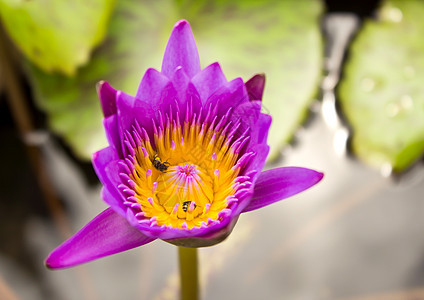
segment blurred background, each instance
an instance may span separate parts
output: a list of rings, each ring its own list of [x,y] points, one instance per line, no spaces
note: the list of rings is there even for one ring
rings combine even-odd
[[[310,190],[272,206],[242,215],[232,235],[222,244],[199,250],[202,299],[347,299],[351,300],[424,299],[424,172],[423,168],[424,136],[424,1],[411,0],[361,1],[314,0],[256,1],[217,1],[51,0],[0,0],[0,299],[178,299],[177,248],[161,241],[67,270],[48,271],[43,262],[48,253],[106,207],[100,198],[100,186],[90,163],[90,154],[106,145],[95,84],[104,79],[116,88],[134,94],[146,67],[159,68],[167,39],[175,22],[183,17],[190,22],[198,45],[202,67],[218,60],[228,80],[240,76],[245,80],[262,71],[267,75],[263,110],[274,117],[269,139],[271,151],[267,167],[295,165],[316,169],[325,172],[325,179]]]

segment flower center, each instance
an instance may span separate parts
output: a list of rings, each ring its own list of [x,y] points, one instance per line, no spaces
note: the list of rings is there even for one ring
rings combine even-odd
[[[127,151],[127,158],[120,163],[126,172],[120,174],[123,182],[120,188],[127,197],[125,204],[129,206],[140,223],[146,223],[152,226],[163,226],[188,229],[205,226],[219,222],[226,216],[230,214],[233,207],[237,202],[236,193],[240,190],[246,190],[250,184],[247,176],[238,176],[241,170],[255,153],[250,152],[240,155],[242,150],[249,138],[246,133],[237,133],[241,121],[233,122],[227,121],[229,112],[217,122],[217,118],[210,119],[210,108],[208,113],[201,122],[201,113],[197,119],[195,114],[191,119],[187,116],[181,127],[178,115],[173,120],[172,116],[166,115],[166,123],[161,117],[159,127],[153,122],[154,142],[152,142],[147,132],[136,123],[133,127],[132,132],[126,131],[125,136],[125,144]]]

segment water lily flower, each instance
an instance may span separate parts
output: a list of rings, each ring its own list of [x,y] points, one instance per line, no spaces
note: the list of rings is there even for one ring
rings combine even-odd
[[[189,23],[182,19],[174,27],[165,50],[161,71],[147,69],[134,97],[114,89],[106,82],[99,82],[98,92],[104,116],[103,122],[109,146],[93,154],[93,166],[103,186],[102,198],[110,207],[101,213],[73,236],[53,251],[46,260],[46,265],[51,268],[62,268],[76,265],[146,244],[158,239],[180,246],[189,247],[201,247],[214,245],[222,241],[230,234],[240,214],[263,207],[298,193],[314,185],[322,179],[323,174],[310,169],[295,167],[283,167],[262,172],[269,150],[267,137],[272,117],[261,112],[262,100],[265,79],[264,75],[256,75],[245,83],[240,77],[228,82],[217,62],[201,69],[196,45]]]

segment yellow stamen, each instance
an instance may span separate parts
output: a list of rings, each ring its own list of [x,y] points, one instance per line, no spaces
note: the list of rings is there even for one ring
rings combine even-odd
[[[194,227],[206,226],[220,221],[220,216],[224,216],[232,211],[228,208],[229,203],[233,203],[237,199],[233,196],[240,184],[235,181],[240,171],[240,166],[235,165],[238,159],[238,154],[236,150],[241,141],[234,145],[233,135],[238,126],[229,126],[224,124],[224,118],[218,123],[216,117],[208,124],[198,122],[195,114],[191,121],[184,121],[182,129],[178,119],[170,121],[167,115],[165,124],[160,119],[160,126],[153,125],[156,129],[154,135],[155,151],[152,146],[145,130],[138,127],[137,138],[139,142],[134,150],[132,159],[134,167],[128,181],[135,194],[131,199],[141,206],[141,211],[136,215],[144,218],[143,222],[150,219],[150,226],[163,226],[190,229]]]

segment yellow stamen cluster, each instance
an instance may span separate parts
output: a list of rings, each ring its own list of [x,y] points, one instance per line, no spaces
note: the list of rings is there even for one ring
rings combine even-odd
[[[204,124],[184,122],[183,127],[177,122],[168,122],[166,125],[155,130],[154,139],[155,151],[148,138],[140,139],[138,144],[132,151],[132,159],[134,167],[129,177],[134,195],[131,197],[137,205],[141,205],[140,215],[153,226],[171,226],[175,228],[190,228],[206,226],[220,218],[220,214],[228,212],[227,207],[237,189],[238,184],[235,180],[239,174],[240,168],[237,164],[238,153],[237,149],[241,146],[241,141],[232,142],[232,136],[228,137],[230,127],[235,128],[236,124],[228,124],[228,126],[214,126],[213,121],[210,125]]]

